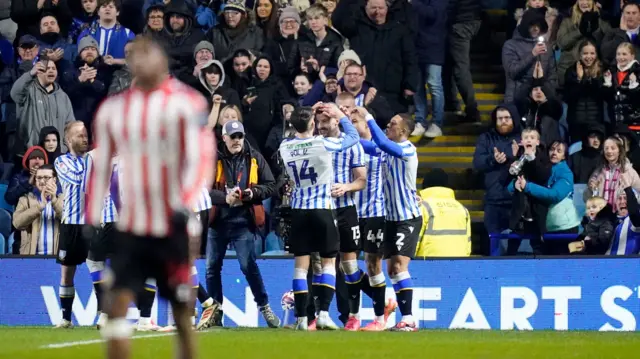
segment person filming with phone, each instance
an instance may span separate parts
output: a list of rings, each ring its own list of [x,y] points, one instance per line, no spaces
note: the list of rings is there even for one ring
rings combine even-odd
[[[256,261],[255,245],[261,245],[261,241],[256,243],[258,230],[265,225],[265,213],[262,202],[276,194],[276,182],[268,165],[263,156],[245,140],[245,129],[240,121],[228,121],[222,128],[223,141],[219,148],[215,180],[211,191],[212,207],[210,217],[211,226],[207,246],[206,277],[208,293],[221,304],[223,300],[221,273],[224,258],[229,244],[233,244],[241,269],[250,287],[256,302],[265,320],[269,327],[279,327],[279,319],[270,308],[268,297],[261,274]]]

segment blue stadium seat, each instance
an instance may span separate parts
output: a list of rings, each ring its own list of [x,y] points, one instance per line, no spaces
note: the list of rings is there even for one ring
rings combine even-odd
[[[578,214],[582,218],[586,211],[586,206],[584,198],[584,193],[587,188],[587,184],[574,184],[573,198],[573,202]]]
[[[0,164],[1,169],[0,170],[0,183],[3,184],[8,184],[11,178],[12,172],[14,166],[13,163],[2,163],[4,164]]]
[[[235,250],[231,250],[229,249],[227,250],[225,255],[228,256],[236,256],[236,252]]]
[[[268,251],[262,254],[262,256],[280,256],[287,255],[287,252],[283,250],[275,250],[271,251]]]
[[[11,233],[11,227],[12,223],[11,214],[7,211],[4,209],[0,209],[0,233],[5,237],[3,238],[8,238]]]
[[[13,249],[13,245],[15,241],[15,232],[12,232],[8,239],[7,238],[7,243],[6,254],[12,254]]]
[[[576,142],[570,145],[568,151],[569,155],[571,155],[577,152],[581,151],[582,147],[582,142],[580,141],[581,142]]]
[[[0,255],[6,253],[5,246],[5,238],[1,233],[0,235]]]
[[[284,247],[279,237],[272,231],[266,236],[265,241],[266,245],[265,246],[265,252],[268,252],[276,250],[280,250],[284,249]]]
[[[8,187],[7,184],[0,184],[0,209],[5,209],[10,212],[13,212],[14,210],[13,206],[9,205],[4,199],[4,196],[6,192]]]

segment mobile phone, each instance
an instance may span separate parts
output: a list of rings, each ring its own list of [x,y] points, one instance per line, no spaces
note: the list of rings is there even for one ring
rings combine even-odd
[[[257,96],[257,90],[256,88],[252,86],[247,88],[247,96],[249,97],[253,97]]]

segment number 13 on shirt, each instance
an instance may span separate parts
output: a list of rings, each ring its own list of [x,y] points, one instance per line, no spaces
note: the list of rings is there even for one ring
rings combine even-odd
[[[309,160],[304,159],[299,170],[297,166],[296,161],[291,161],[286,164],[291,168],[294,175],[294,180],[297,187],[301,187],[301,180],[310,180],[312,185],[316,185],[317,181],[318,174],[314,170],[313,166],[309,166]]]

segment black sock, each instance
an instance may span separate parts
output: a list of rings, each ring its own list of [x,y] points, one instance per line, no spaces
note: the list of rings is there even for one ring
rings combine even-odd
[[[318,307],[317,308],[318,312],[323,311],[328,311],[335,292],[334,288],[323,285],[313,285],[313,292],[314,298],[317,297],[317,303]]]
[[[147,318],[151,317],[151,312],[156,293],[148,290],[143,290],[140,294],[138,298],[138,308],[140,312],[140,317]]]
[[[403,316],[408,315],[412,315],[412,307],[413,289],[406,289],[396,293],[396,296],[400,312]]]
[[[298,318],[302,318],[306,317],[306,311],[308,295],[308,292],[303,292],[299,293],[294,293],[295,311],[295,316]]]
[[[93,284],[97,303],[97,311],[102,313],[103,307],[102,303],[103,299],[103,295],[102,284],[100,283],[95,283]]]
[[[350,314],[355,314],[359,313],[360,305],[360,300],[361,284],[362,283],[358,282],[353,284],[347,283],[347,288],[349,296],[349,308]]]
[[[201,283],[199,283],[197,294],[198,301],[202,304],[203,303],[210,298],[209,294],[207,292],[204,288],[203,284]]]
[[[376,316],[380,316],[384,315],[384,311],[386,303],[385,302],[385,297],[386,287],[387,286],[383,285],[378,287],[369,287],[371,290],[371,298],[373,302],[373,306],[374,312]]]
[[[363,272],[363,275],[360,284],[360,290],[364,293],[370,298],[373,299],[374,292],[372,287],[371,287],[369,278],[368,274]]]
[[[64,320],[71,321],[72,311],[73,302],[75,297],[75,289],[73,285],[69,286],[60,286],[59,292],[60,296],[61,307],[62,313],[62,317]]]

